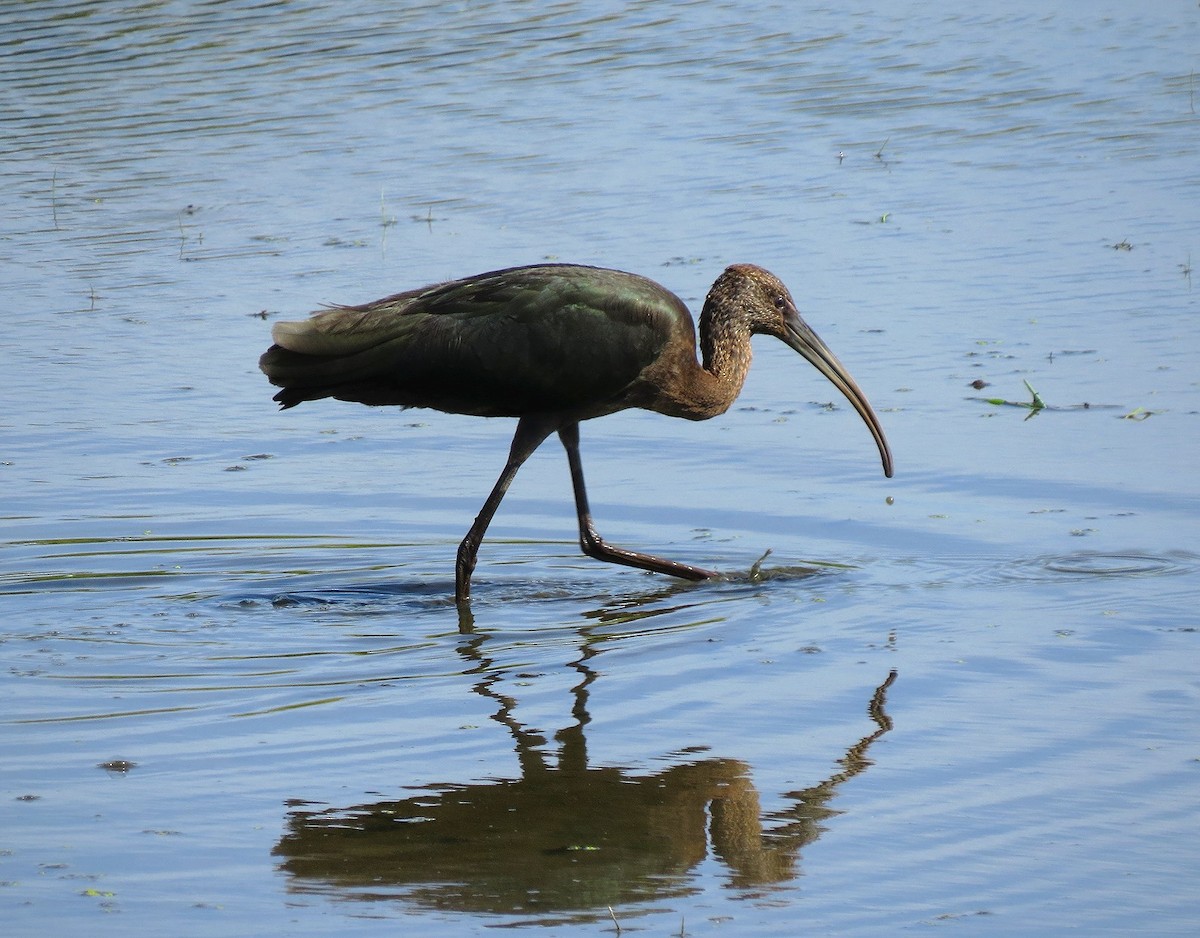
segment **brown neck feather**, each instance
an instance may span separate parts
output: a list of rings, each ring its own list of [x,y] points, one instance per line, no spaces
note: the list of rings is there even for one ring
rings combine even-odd
[[[695,420],[707,419],[726,412],[742,389],[751,361],[750,332],[739,317],[730,315],[722,308],[718,298],[711,293],[702,312],[699,329],[701,362],[697,362],[694,340],[676,343],[674,355],[666,357],[658,364],[664,373],[656,376],[653,382],[659,392],[650,408],[669,415]]]

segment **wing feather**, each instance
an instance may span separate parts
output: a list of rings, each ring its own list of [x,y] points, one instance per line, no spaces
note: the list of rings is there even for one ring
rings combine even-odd
[[[272,332],[276,344],[261,358],[260,367],[282,391],[276,397],[285,407],[321,396],[377,404],[429,407],[445,411],[491,416],[518,416],[526,413],[587,411],[616,401],[675,336],[693,336],[692,320],[681,300],[651,280],[619,271],[564,265],[541,265],[503,270],[398,294],[370,304],[329,308],[302,322],[277,323]]]

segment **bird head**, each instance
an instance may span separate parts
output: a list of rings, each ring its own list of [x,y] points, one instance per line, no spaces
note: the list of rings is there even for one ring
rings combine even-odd
[[[705,314],[720,307],[733,310],[739,325],[753,334],[764,334],[774,336],[804,357],[842,393],[867,425],[879,450],[885,476],[893,476],[892,455],[878,419],[864,394],[848,371],[811,327],[803,320],[786,286],[772,273],[753,264],[735,264],[727,268],[715,282],[705,305]]]

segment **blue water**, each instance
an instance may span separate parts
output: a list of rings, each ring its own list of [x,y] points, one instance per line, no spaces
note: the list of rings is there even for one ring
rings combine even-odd
[[[0,282],[7,305],[0,340],[0,644],[0,905],[8,933],[237,934],[476,934],[497,926],[656,934],[877,934],[945,927],[972,934],[1195,934],[1196,928],[1200,553],[1200,335],[1191,265],[1200,260],[1199,10],[1192,4],[1010,4],[1000,13],[914,4],[826,9],[793,4],[224,4],[0,4]],[[547,259],[599,264],[649,274],[697,308],[725,264],[750,260],[776,272],[879,411],[896,457],[896,478],[883,479],[869,434],[832,388],[783,346],[761,339],[744,395],[727,415],[700,425],[632,412],[583,425],[583,453],[597,526],[612,542],[729,573],[727,580],[692,586],[580,556],[564,456],[552,440],[522,470],[481,549],[470,624],[452,604],[454,551],[502,465],[512,423],[320,402],[279,414],[256,364],[274,320],[486,269]]]

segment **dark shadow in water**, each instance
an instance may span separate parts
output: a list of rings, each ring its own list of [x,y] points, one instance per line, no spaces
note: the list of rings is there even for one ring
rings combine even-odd
[[[589,767],[586,746],[588,688],[598,675],[587,665],[597,648],[586,640],[581,657],[570,665],[583,677],[573,690],[572,725],[556,733],[557,759],[548,758],[545,738],[516,720],[517,700],[501,689],[505,677],[482,652],[488,637],[471,634],[459,647],[479,678],[472,690],[498,704],[492,718],[510,730],[521,766],[520,777],[469,784],[440,784],[411,797],[336,808],[298,807],[289,814],[286,832],[274,850],[295,891],[335,894],[340,898],[372,900],[398,898],[425,908],[484,913],[553,916],[562,921],[586,921],[624,904],[693,893],[691,871],[711,853],[726,869],[730,885],[753,892],[795,879],[799,851],[821,834],[823,820],[838,812],[828,806],[839,785],[871,765],[865,754],[871,744],[893,726],[885,711],[886,693],[896,676],[894,670],[874,692],[867,707],[877,729],[851,745],[833,775],[805,789],[784,793],[787,808],[764,815],[746,762],[729,758],[692,758],[653,774],[638,774],[618,767]]]

